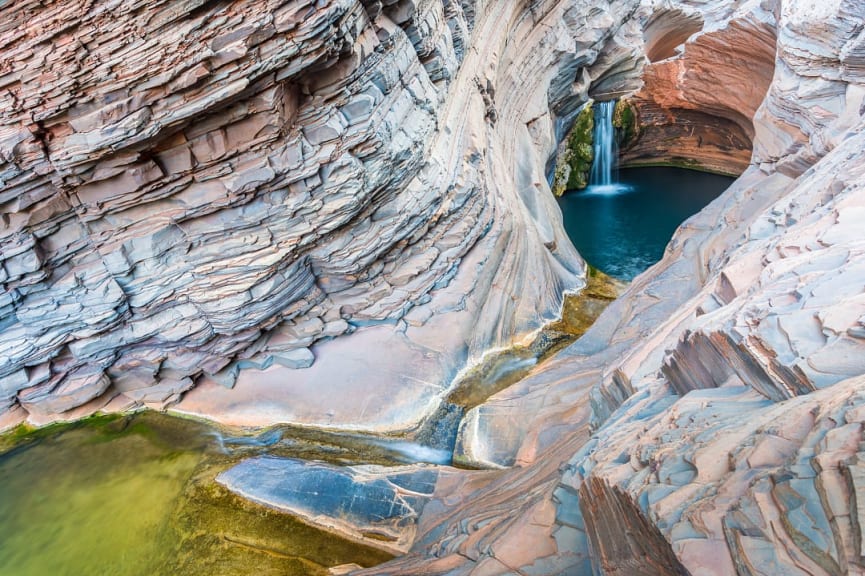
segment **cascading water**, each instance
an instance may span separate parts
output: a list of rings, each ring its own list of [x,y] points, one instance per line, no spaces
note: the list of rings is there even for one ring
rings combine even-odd
[[[597,103],[594,108],[594,119],[593,142],[594,157],[589,179],[588,187],[603,190],[614,191],[618,189],[616,167],[618,154],[615,131],[613,124],[613,116],[616,104],[615,99]]]

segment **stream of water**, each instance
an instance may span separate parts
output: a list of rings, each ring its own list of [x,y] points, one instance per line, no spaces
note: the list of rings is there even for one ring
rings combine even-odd
[[[615,99],[597,103],[594,107],[593,152],[593,162],[590,173],[589,186],[595,189],[602,188],[615,190],[617,186],[617,165],[618,149],[613,119],[616,103]]]

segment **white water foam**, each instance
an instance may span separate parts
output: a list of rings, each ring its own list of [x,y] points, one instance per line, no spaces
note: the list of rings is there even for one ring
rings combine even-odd
[[[405,457],[407,463],[451,464],[452,459],[452,452],[448,450],[437,449],[411,442],[405,441],[376,441],[375,443]]]
[[[615,183],[617,184],[599,185],[590,185],[586,187],[582,193],[583,195],[614,196],[630,192],[634,190],[632,186],[625,184]]]

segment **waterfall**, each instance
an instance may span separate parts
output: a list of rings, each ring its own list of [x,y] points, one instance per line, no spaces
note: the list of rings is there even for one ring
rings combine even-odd
[[[594,109],[594,121],[593,140],[594,158],[590,173],[589,187],[600,186],[607,187],[614,186],[618,179],[614,173],[618,155],[613,118],[615,106],[615,99],[597,103]]]

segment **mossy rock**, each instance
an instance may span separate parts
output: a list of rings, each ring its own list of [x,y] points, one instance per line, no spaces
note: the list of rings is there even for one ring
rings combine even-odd
[[[634,142],[639,134],[638,114],[634,106],[626,99],[622,99],[616,102],[613,117],[613,125],[618,131],[619,142],[621,146],[625,147]]]
[[[586,173],[583,171],[578,171],[572,170],[567,181],[565,188],[567,190],[580,190],[585,188],[588,184],[588,179]]]
[[[569,293],[565,295],[560,319],[545,328],[569,334],[574,340],[586,332],[605,309],[611,303],[623,292],[627,284],[609,276],[589,265],[586,276],[587,284],[582,290],[576,293]]]
[[[576,152],[578,156],[582,161],[591,165],[593,157],[593,149],[591,143],[583,142],[579,142],[576,146]]]
[[[593,138],[594,122],[593,101],[588,101],[578,115],[568,136],[565,148],[559,159],[554,178],[553,191],[558,197],[567,189],[582,189],[586,187],[593,160]]]

